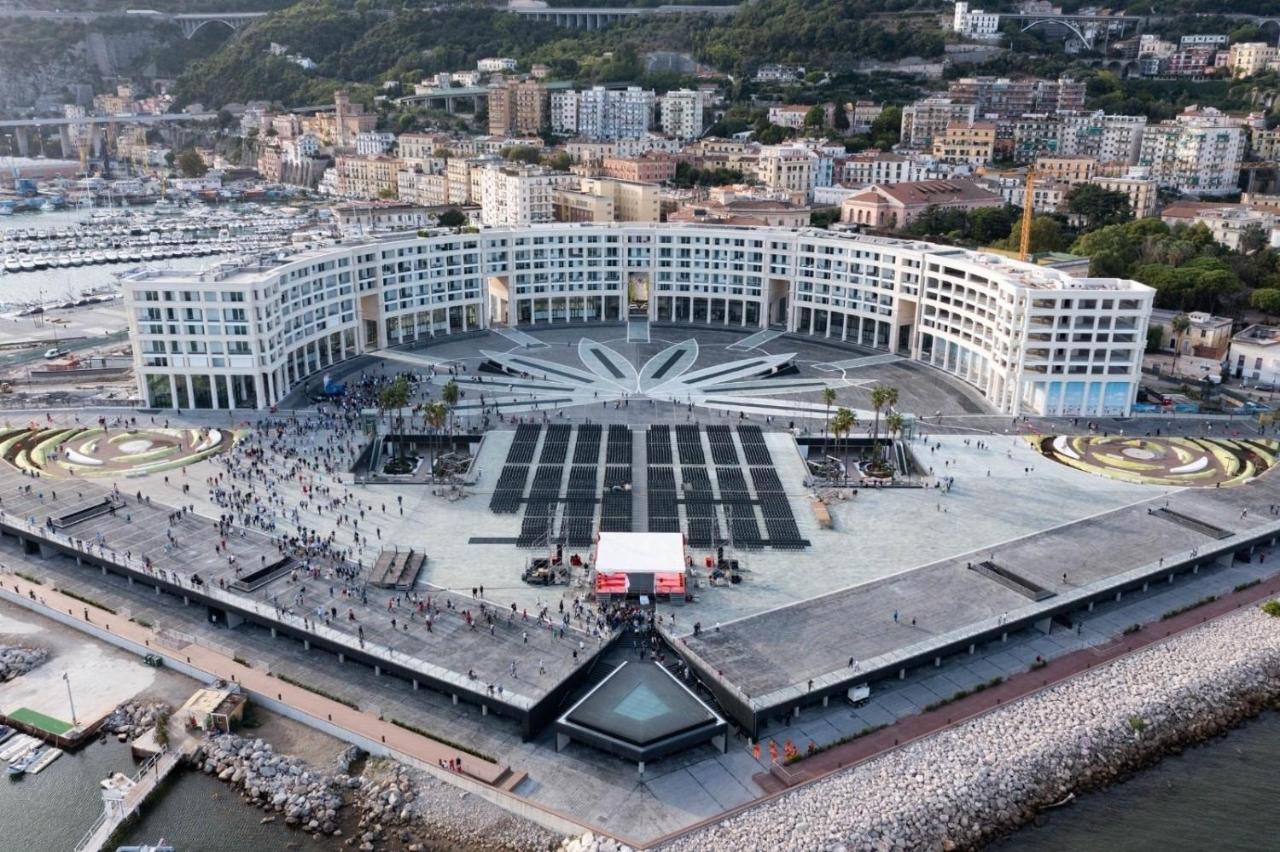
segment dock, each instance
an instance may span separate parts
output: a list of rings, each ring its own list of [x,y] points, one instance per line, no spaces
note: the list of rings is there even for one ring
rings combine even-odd
[[[156,755],[144,763],[132,777],[129,784],[114,785],[103,790],[104,811],[75,847],[75,852],[100,852],[122,826],[137,814],[143,805],[181,761],[184,754],[177,751],[167,750]]]

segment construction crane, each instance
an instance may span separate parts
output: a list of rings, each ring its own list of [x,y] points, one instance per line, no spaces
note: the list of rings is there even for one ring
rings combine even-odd
[[[1029,169],[1026,176],[1021,224],[1019,250],[1019,260],[1026,261],[1030,260],[1031,233],[1033,214],[1035,173],[1034,169]]]

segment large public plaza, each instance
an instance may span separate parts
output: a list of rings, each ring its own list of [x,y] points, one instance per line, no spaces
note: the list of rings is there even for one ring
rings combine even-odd
[[[1280,531],[1280,486],[1267,474],[1276,445],[1248,421],[1107,418],[1032,420],[1000,414],[975,387],[939,368],[877,349],[792,334],[645,322],[475,332],[376,351],[342,363],[328,375],[346,394],[320,400],[321,378],[300,386],[273,412],[162,411],[97,416],[60,411],[11,421],[3,456],[4,560],[193,641],[233,649],[249,661],[501,759],[524,775],[515,795],[605,831],[646,843],[777,789],[768,756],[752,757],[752,740],[827,745],[1048,657],[1107,641],[1128,626],[1269,572],[1253,555]],[[660,661],[707,713],[728,723],[727,737],[682,743],[636,765],[632,747],[605,748],[559,717],[597,694],[613,673]],[[680,533],[689,564],[685,597],[598,596],[590,565],[599,530]],[[425,441],[451,428],[471,460],[450,483],[353,471],[374,442],[391,459],[390,416],[369,411],[380,387],[402,375],[413,380],[400,431]],[[879,488],[853,466],[876,420],[871,391],[892,386],[909,425],[898,438],[904,468]],[[619,702],[608,712],[644,730],[680,709],[665,700]],[[390,550],[426,557],[393,588],[370,582]],[[433,430],[416,407],[439,400],[451,380],[462,391],[449,426]],[[859,421],[840,448],[826,432],[826,388]],[[824,456],[847,459],[844,481],[818,483],[808,462]],[[521,575],[560,554],[565,583],[528,583]],[[738,583],[711,577],[720,557],[735,561]]]

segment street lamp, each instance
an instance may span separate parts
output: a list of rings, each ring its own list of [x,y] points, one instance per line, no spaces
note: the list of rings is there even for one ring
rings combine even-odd
[[[77,726],[78,722],[76,715],[68,674],[64,671],[62,678],[66,684],[67,692],[71,713],[72,724]]]

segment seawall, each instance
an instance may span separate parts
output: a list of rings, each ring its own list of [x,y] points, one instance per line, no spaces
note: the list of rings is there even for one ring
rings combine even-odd
[[[1280,705],[1280,621],[1253,607],[1225,616],[1040,691],[1021,700],[769,801],[740,815],[672,841],[665,849],[754,848],[813,850],[961,849],[977,847],[1031,820],[1037,810],[1077,792],[1102,787],[1185,746],[1220,734],[1268,707]]]

